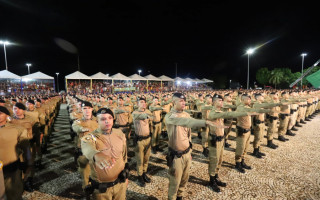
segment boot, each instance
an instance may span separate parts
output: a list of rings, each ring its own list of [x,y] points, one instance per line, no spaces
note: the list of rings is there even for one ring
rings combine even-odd
[[[176,200],[182,200],[182,199],[181,195],[180,197],[177,196]]]
[[[151,181],[151,179],[145,174],[147,173],[143,173],[142,178],[143,176],[143,178],[146,183],[150,183]]]
[[[293,133],[292,134],[291,130],[287,130],[286,135],[293,136],[297,135]]]
[[[228,143],[227,142],[227,141],[225,141],[225,148],[228,148],[232,145]]]
[[[33,192],[34,191],[33,184],[33,178],[31,177],[29,177],[24,184],[24,190],[29,192]]]
[[[286,138],[282,137],[284,136],[280,136],[279,135],[278,140],[283,142],[287,141]]]
[[[278,148],[278,146],[274,144],[273,144],[272,140],[268,140],[267,143],[267,147],[274,149]]]
[[[254,151],[252,155],[258,158],[262,158],[261,154],[259,154],[259,149],[258,148],[254,148]]]
[[[163,152],[164,150],[159,147],[159,144],[158,146],[157,144],[156,149],[158,152]]]
[[[245,160],[242,160],[241,164],[244,169],[248,169],[251,170],[252,169],[251,166],[245,165],[247,164],[243,161]]]
[[[138,176],[138,183],[140,187],[145,187],[146,185],[144,180],[142,176]]]
[[[258,146],[258,153],[262,156],[266,156],[266,154],[261,152],[260,153],[260,148]]]
[[[298,129],[293,126],[291,129],[293,131],[298,131]]]
[[[301,123],[300,125],[299,122],[296,122],[295,126],[298,127],[302,127]]]
[[[210,185],[213,190],[213,191],[218,192],[220,192],[221,191],[217,184],[214,176],[210,176]]]
[[[218,176],[218,174],[216,174],[215,177],[215,181],[217,185],[222,187],[226,187],[228,185],[226,183],[221,181]]]
[[[300,123],[305,124],[307,123],[302,119],[301,118]]]
[[[203,152],[202,152],[205,157],[208,157],[209,153],[209,152],[208,148],[203,148]]]
[[[306,120],[304,121],[310,121],[312,120],[308,117],[304,119]]]
[[[240,162],[236,162],[236,164],[235,169],[241,173],[245,173],[245,171],[242,166]]]

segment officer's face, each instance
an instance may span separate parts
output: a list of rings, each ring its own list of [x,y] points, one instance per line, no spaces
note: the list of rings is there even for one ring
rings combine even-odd
[[[34,108],[34,104],[30,103],[27,102],[26,105],[28,109],[29,110],[33,110]]]
[[[155,105],[158,104],[158,99],[154,99],[153,102]]]
[[[176,110],[180,111],[178,110],[184,110],[185,108],[185,103],[186,103],[184,99],[177,98],[175,101],[175,106]]]
[[[98,117],[98,124],[101,130],[104,131],[110,131],[112,129],[113,123],[113,119],[112,115],[111,115],[107,113],[103,114],[99,114]]]
[[[118,103],[121,107],[124,103],[123,99],[118,99]]]
[[[243,103],[246,105],[250,105],[251,103],[251,98],[247,97],[246,96],[243,100]]]
[[[207,97],[206,100],[207,104],[211,104],[212,102],[212,98],[211,97]]]
[[[4,113],[0,112],[0,124],[6,123],[5,122],[7,118],[7,115]]]
[[[83,107],[82,108],[83,115],[85,119],[91,119],[92,114],[92,110],[93,110],[91,107],[87,106]]]
[[[22,109],[17,108],[19,107],[14,106],[13,108],[13,112],[16,116],[20,116],[24,114],[24,110]]]
[[[219,98],[215,100],[214,103],[215,107],[220,108],[224,107],[223,106],[223,100]]]
[[[145,109],[146,107],[146,102],[144,100],[140,100],[139,103],[139,108],[141,109]]]

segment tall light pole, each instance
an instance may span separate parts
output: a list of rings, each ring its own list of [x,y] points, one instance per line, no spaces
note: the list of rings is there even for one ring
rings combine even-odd
[[[0,45],[1,43],[4,47],[4,51],[5,59],[6,70],[8,70],[7,62],[6,51],[6,45],[10,45],[11,43],[8,41],[4,41],[0,40]]]
[[[32,66],[32,64],[28,63],[26,63],[26,65],[28,68],[28,74],[30,74],[30,66]]]
[[[231,89],[231,81],[233,80],[230,80],[229,89]]]
[[[249,49],[248,49],[246,53],[248,54],[248,66],[247,81],[247,89],[249,89],[249,59],[251,54],[254,54],[252,53],[256,50],[251,48]]]
[[[140,73],[142,72],[142,70],[138,70],[139,75],[140,77]]]
[[[57,77],[57,82],[58,94],[59,92],[59,78],[58,77],[59,73],[58,72],[56,73]]]
[[[308,55],[305,53],[303,53],[301,54],[302,58],[302,70],[301,75],[303,75],[304,61],[304,57]],[[301,90],[303,86],[303,77],[301,80]]]

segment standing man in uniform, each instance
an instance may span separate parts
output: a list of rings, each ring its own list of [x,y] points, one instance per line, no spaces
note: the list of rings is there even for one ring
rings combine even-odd
[[[165,117],[168,134],[168,147],[169,149],[167,157],[167,164],[169,167],[168,175],[169,173],[169,181],[168,200],[174,200],[176,199],[181,200],[184,194],[185,187],[188,181],[189,177],[189,171],[191,164],[191,151],[192,147],[191,138],[191,128],[201,127],[205,127],[208,125],[215,126],[213,122],[191,118],[188,113],[184,112],[186,100],[186,96],[181,93],[173,93],[173,107],[169,113]]]
[[[118,105],[115,109],[114,107],[115,121],[115,126],[120,128],[124,134],[125,134],[127,139],[127,143],[129,143],[130,135],[130,127],[129,120],[131,113],[130,115],[130,111],[128,107],[124,106],[124,100],[122,96],[121,95],[118,99]],[[127,148],[129,145],[130,144],[127,144]]]
[[[27,134],[27,130],[21,126],[18,126],[7,122],[7,119],[10,114],[7,108],[0,106],[0,140],[2,144],[0,146],[0,155],[1,161],[3,165],[4,185],[7,200],[17,200],[22,199],[23,187],[22,174],[19,168],[19,156],[21,152],[18,151],[22,150],[23,152],[24,160],[26,164],[27,168],[26,172],[30,171],[30,167],[33,165],[28,136]]]
[[[213,108],[212,103],[212,98],[209,94],[205,96],[205,104],[201,106],[202,119],[205,120],[207,120],[209,112]],[[208,147],[208,140],[209,128],[207,125],[206,127],[202,129],[201,138],[202,138],[202,142],[203,152],[202,152],[205,157],[208,157],[209,152]]]
[[[152,121],[152,126],[151,130],[152,134],[151,144],[152,148],[152,153],[156,154],[158,152],[156,151],[163,152],[163,151],[159,146],[160,142],[161,128],[162,123],[161,122],[161,114],[163,109],[159,104],[158,98],[156,97],[155,96],[152,103],[149,107],[149,109],[152,113],[153,120]]]
[[[137,110],[132,113],[133,117],[133,121],[135,129],[135,139],[137,142],[135,150],[136,158],[137,162],[137,166],[138,182],[141,187],[145,187],[145,183],[149,183],[151,182],[150,178],[146,175],[151,151],[151,141],[150,126],[150,122],[153,118],[152,117],[152,113],[148,110],[146,108],[146,99],[141,97],[138,101],[138,110]]]
[[[120,129],[113,128],[114,118],[113,112],[107,108],[100,108],[97,112],[98,128],[91,133],[88,134],[81,139],[81,147],[83,154],[89,161],[91,169],[90,180],[90,185],[88,186],[86,191],[87,195],[93,194],[93,199],[98,200],[126,200],[126,191],[128,183],[129,169],[127,162],[127,155],[126,138]]]
[[[79,166],[78,170],[82,178],[82,189],[84,189],[88,185],[90,172],[89,160],[84,156],[81,150],[81,138],[83,137],[90,132],[94,131],[98,128],[98,124],[96,120],[93,119],[92,115],[93,107],[91,103],[86,101],[85,101],[81,104],[82,110],[82,114],[83,114],[82,118],[73,122],[72,127],[73,131],[77,134],[75,138],[75,151],[74,153],[75,161],[78,165]]]

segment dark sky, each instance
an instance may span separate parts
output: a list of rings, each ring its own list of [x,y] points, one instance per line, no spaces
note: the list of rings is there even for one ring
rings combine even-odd
[[[61,83],[64,76],[77,70],[77,54],[72,54],[59,47],[54,40],[58,38],[68,41],[78,48],[81,72],[91,75],[100,71],[111,75],[120,72],[126,75],[131,75],[141,69],[144,76],[150,73],[157,76],[164,75],[175,78],[175,62],[178,67],[178,76],[194,78],[222,78],[235,80],[246,83],[247,67],[248,61],[245,52],[249,47],[253,47],[266,43],[250,57],[250,79],[254,80],[256,70],[263,66],[272,69],[276,67],[287,67],[295,71],[301,71],[301,53],[306,51],[305,67],[311,66],[319,57],[320,40],[319,35],[319,14],[318,7],[307,2],[285,3],[266,1],[256,1],[252,3],[245,1],[207,1],[151,0],[145,1],[133,0],[129,1],[47,0],[30,1],[22,0],[0,0],[0,39],[16,43],[7,47],[8,70],[21,76],[27,74],[26,62],[32,63],[31,72],[41,71],[54,77],[55,72],[60,72],[59,78]],[[1,70],[5,68],[3,49],[0,49],[0,64]]]

